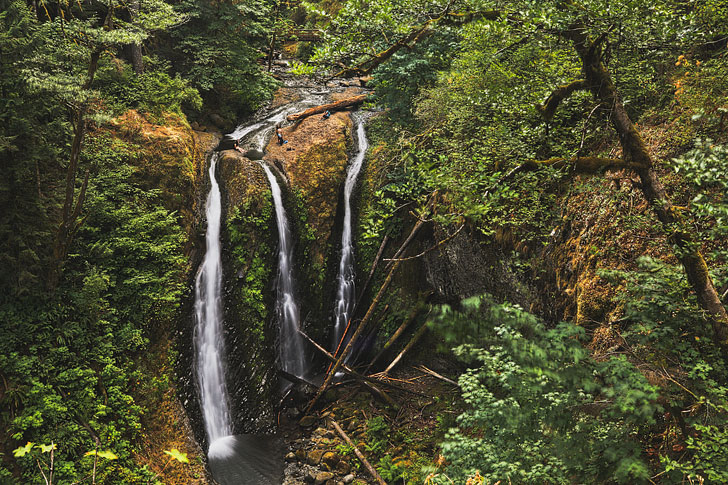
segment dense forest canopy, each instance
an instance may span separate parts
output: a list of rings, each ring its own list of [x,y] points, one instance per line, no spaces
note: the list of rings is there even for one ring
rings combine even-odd
[[[278,49],[289,55],[293,70],[323,85],[332,78],[357,78],[371,88],[368,106],[383,109],[367,124],[371,145],[369,175],[359,203],[356,237],[360,271],[368,272],[383,238],[404,239],[415,220],[431,225],[434,245],[425,250],[428,257],[465,235],[482,248],[497,248],[514,279],[533,289],[525,310],[513,281],[499,281],[493,272],[473,275],[476,280],[493,280],[503,290],[407,300],[405,277],[385,297],[390,313],[377,324],[384,342],[406,316],[427,305],[429,338],[418,344],[423,359],[437,347],[437,355],[456,364],[460,398],[438,417],[438,428],[414,459],[398,466],[382,457],[378,465],[392,483],[728,483],[728,3],[724,0],[446,1],[401,0],[276,2],[266,0],[0,1],[0,480],[2,483],[189,483],[199,467],[175,474],[173,465],[158,463],[166,403],[175,401],[176,342],[198,235],[195,201],[205,156],[191,139],[207,131],[225,131],[267,103],[281,83],[267,71]],[[249,276],[251,292],[261,293],[270,272],[259,267]],[[318,40],[296,41],[294,29],[315,29]],[[236,211],[234,218],[264,226],[264,220]],[[231,228],[233,242],[256,238]],[[168,452],[166,458],[184,463],[186,456]]]

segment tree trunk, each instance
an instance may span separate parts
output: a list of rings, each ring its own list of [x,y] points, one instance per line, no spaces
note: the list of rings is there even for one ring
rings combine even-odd
[[[144,68],[141,43],[134,43],[130,45],[130,53],[133,69],[136,75],[142,75],[144,71]],[[131,2],[129,9],[132,24],[139,15],[140,7],[140,0],[135,0]]]
[[[85,197],[90,172],[86,171],[78,197],[75,197],[75,188],[79,161],[86,129],[86,120],[87,106],[83,105],[79,107],[71,107],[71,121],[73,128],[74,136],[72,141],[68,167],[66,171],[65,195],[61,221],[55,235],[53,247],[53,258],[47,283],[48,290],[52,292],[57,286],[59,282],[63,264],[66,258],[73,238],[82,221],[78,221]],[[90,88],[96,73],[101,52],[100,50],[92,52],[89,64],[87,79],[83,86],[84,91]],[[110,16],[110,12],[107,16],[107,22]]]
[[[335,102],[323,105],[313,107],[301,112],[288,115],[286,119],[289,121],[296,121],[309,116],[326,112],[327,111],[331,111],[338,110],[363,103],[369,94],[363,94],[349,98],[348,98]]]
[[[728,315],[714,286],[705,261],[699,249],[699,243],[695,241],[678,214],[667,195],[663,185],[655,172],[651,155],[625,108],[610,75],[602,61],[598,42],[591,42],[588,38],[585,25],[579,23],[564,33],[573,43],[582,63],[582,67],[590,90],[597,100],[612,108],[611,119],[614,127],[619,136],[625,161],[630,162],[641,181],[641,187],[644,195],[667,234],[669,240],[675,247],[675,255],[684,267],[689,283],[695,292],[700,306],[706,313],[713,330],[716,341],[723,346],[728,346]]]

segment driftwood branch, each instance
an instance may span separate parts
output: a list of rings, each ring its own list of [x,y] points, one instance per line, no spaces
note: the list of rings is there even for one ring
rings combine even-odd
[[[586,90],[589,86],[586,80],[578,80],[570,83],[557,87],[549,96],[543,105],[537,106],[537,109],[546,121],[550,121],[553,117],[558,107],[563,100],[567,98],[576,91],[581,90]]]
[[[362,332],[371,318],[378,304],[392,280],[394,274],[401,262],[395,261],[392,265],[390,270],[386,278],[354,333],[350,338],[346,346],[337,359],[335,363],[328,373],[323,383],[314,397],[309,403],[304,414],[308,414],[330,383],[335,374],[344,362],[357,338]],[[416,233],[424,223],[423,219],[418,219],[408,237],[397,252],[396,256],[400,255],[405,249]],[[427,205],[427,209],[431,209],[435,202],[438,191],[434,191]]]
[[[341,369],[353,378],[365,382],[381,385],[397,390],[424,397],[431,397],[426,394],[399,386],[386,381],[372,378],[359,373],[345,364],[342,364]],[[329,352],[299,329],[299,333],[332,362],[336,362],[336,357]]]
[[[394,259],[395,258],[385,259],[385,261],[406,261],[416,259],[421,257],[433,250],[450,241],[466,226],[464,222],[453,234],[442,240],[418,254],[404,258],[400,258]]]
[[[415,344],[421,337],[424,333],[427,328],[427,322],[425,322],[417,331],[405,347],[390,364],[383,372],[382,374],[387,375],[392,369]]]
[[[348,98],[335,102],[317,106],[307,109],[304,111],[288,115],[286,119],[289,121],[296,121],[317,114],[323,113],[327,111],[334,111],[353,106],[363,103],[369,94],[363,94],[349,98]]]
[[[376,480],[378,484],[383,485],[387,485],[386,483],[360,451],[336,421],[332,419],[331,422],[338,434],[346,441],[348,445],[352,447],[354,452],[357,457],[368,471],[372,477]]]
[[[388,395],[373,385],[373,382],[380,383],[371,378],[366,377],[353,370],[344,364],[342,364],[341,369],[346,373],[356,380],[372,394],[376,397],[381,399],[391,406],[396,409],[399,408],[398,404]],[[302,331],[298,332],[318,350],[324,354],[331,361],[335,362],[336,358],[317,343]]]
[[[416,368],[436,378],[448,383],[457,387],[459,387],[458,383],[448,378],[443,376],[436,372],[430,369],[423,365],[421,365]]]

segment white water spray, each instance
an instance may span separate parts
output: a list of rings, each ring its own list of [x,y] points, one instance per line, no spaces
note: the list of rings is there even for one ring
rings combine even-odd
[[[298,377],[304,377],[307,371],[303,337],[298,333],[300,322],[300,313],[295,297],[295,288],[293,274],[293,252],[290,242],[291,236],[282,199],[281,190],[275,177],[267,165],[262,164],[272,190],[279,236],[278,271],[276,309],[279,325],[279,357],[283,370]]]
[[[357,122],[357,130],[358,150],[356,156],[348,168],[344,191],[344,216],[341,245],[341,257],[339,269],[337,294],[335,308],[335,323],[333,335],[333,348],[335,352],[344,333],[355,304],[355,283],[354,250],[352,236],[351,196],[364,160],[368,144],[363,122],[360,118]]]
[[[201,405],[208,442],[210,446],[208,454],[216,454],[225,452],[214,444],[219,439],[233,434],[230,420],[229,401],[224,375],[224,347],[222,323],[222,272],[220,234],[221,216],[221,194],[215,176],[218,154],[214,153],[211,159],[209,171],[211,187],[206,204],[207,230],[206,237],[206,253],[197,275],[195,289],[195,304],[196,326],[195,331],[196,367]]]

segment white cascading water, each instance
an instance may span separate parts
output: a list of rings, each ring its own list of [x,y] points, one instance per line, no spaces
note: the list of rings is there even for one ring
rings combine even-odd
[[[281,189],[275,177],[267,165],[262,164],[270,185],[273,196],[279,237],[278,272],[276,311],[279,324],[279,356],[282,369],[288,373],[303,378],[306,374],[306,361],[303,337],[299,334],[300,316],[299,310],[295,297],[295,289],[293,273],[293,256],[290,242],[291,236],[282,200]]]
[[[354,251],[352,235],[351,197],[368,148],[368,140],[365,132],[363,120],[359,119],[357,123],[357,130],[358,150],[354,159],[348,168],[344,191],[344,216],[341,245],[341,258],[339,267],[338,284],[335,308],[335,323],[333,335],[333,351],[336,351],[345,331],[355,303],[355,282]]]
[[[195,309],[196,321],[195,336],[197,380],[200,391],[200,399],[209,446],[208,455],[224,452],[225,447],[215,446],[215,442],[232,434],[228,396],[224,373],[224,346],[222,322],[222,269],[220,236],[221,214],[221,194],[215,176],[218,154],[214,153],[211,159],[209,171],[211,187],[206,204],[207,230],[206,237],[206,253],[197,275],[195,290]]]

